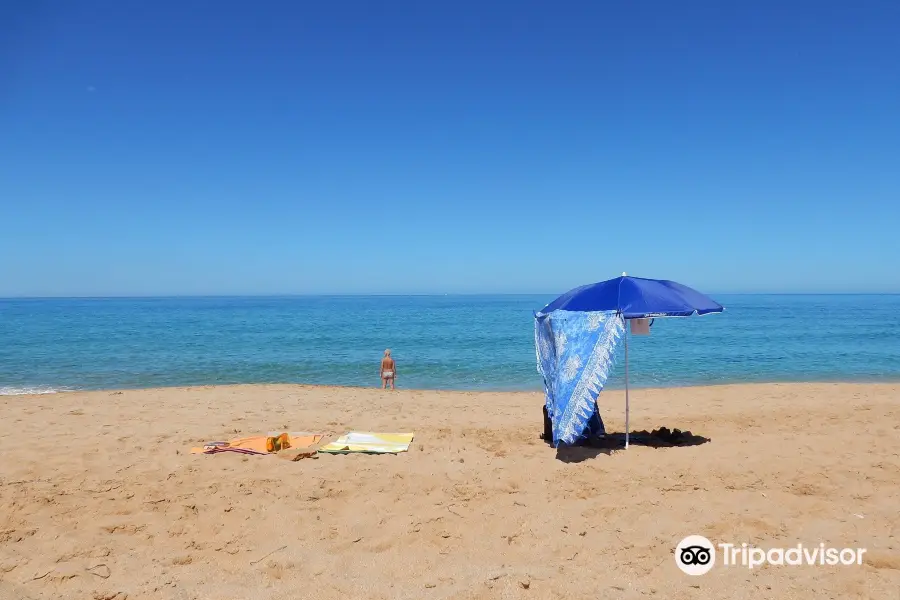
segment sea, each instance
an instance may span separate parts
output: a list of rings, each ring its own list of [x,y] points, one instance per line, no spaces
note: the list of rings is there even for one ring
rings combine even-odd
[[[474,390],[540,390],[543,385],[535,367],[533,315],[555,295],[338,296],[0,299],[0,394],[51,393],[60,391],[260,383],[291,383],[379,387],[379,365],[384,349],[390,348],[397,364],[397,384],[400,388]],[[629,342],[629,384],[637,388],[757,382],[827,381],[883,382],[900,380],[900,295],[711,295],[727,308],[722,314],[656,320],[649,336],[632,336]],[[606,387],[621,388],[624,384],[624,361],[620,344],[617,364]]]

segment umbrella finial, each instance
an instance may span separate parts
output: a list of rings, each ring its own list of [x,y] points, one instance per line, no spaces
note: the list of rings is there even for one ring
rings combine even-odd
[[[627,273],[626,272],[622,272],[622,277],[628,276],[627,275]]]

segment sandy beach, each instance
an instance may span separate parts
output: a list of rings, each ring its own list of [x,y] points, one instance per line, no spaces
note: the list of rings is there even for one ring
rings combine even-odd
[[[93,598],[98,599],[404,598],[447,599],[504,598],[900,598],[900,385],[766,384],[633,391],[631,428],[679,427],[712,440],[697,446],[662,448],[635,446],[624,452],[577,449],[561,456],[539,439],[542,396],[536,393],[470,393],[288,386],[203,387],[0,397],[0,597],[7,599]],[[416,432],[410,451],[396,456],[328,455],[293,462],[273,456],[191,455],[189,447],[208,441],[284,429],[340,434],[348,430]],[[719,566],[700,578],[679,572],[673,557],[674,546],[688,534],[762,547],[817,546],[867,548],[862,566]],[[623,393],[608,390],[601,395],[601,408],[609,431],[623,431]]]

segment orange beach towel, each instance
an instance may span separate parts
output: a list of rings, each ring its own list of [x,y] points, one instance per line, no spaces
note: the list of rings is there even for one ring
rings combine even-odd
[[[257,453],[270,453],[289,448],[308,448],[321,441],[322,434],[297,433],[286,433],[272,433],[266,436],[252,436],[234,439],[227,442],[216,442],[208,444],[203,447],[196,447],[191,449],[191,453],[203,453],[208,451],[210,447],[217,447],[221,449],[232,448],[230,449],[246,450]]]

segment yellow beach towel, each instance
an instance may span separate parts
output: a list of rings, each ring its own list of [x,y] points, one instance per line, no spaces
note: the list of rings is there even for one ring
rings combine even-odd
[[[198,448],[192,448],[190,453],[210,453],[214,447],[215,452],[228,451],[245,451],[249,453],[265,454],[288,448],[307,448],[321,441],[322,435],[303,432],[280,433],[271,431],[268,435],[245,437],[231,440],[227,442],[212,442]]]
[[[336,440],[320,448],[318,452],[333,453],[393,453],[406,452],[414,436],[414,433],[382,433],[360,432],[349,432]]]

